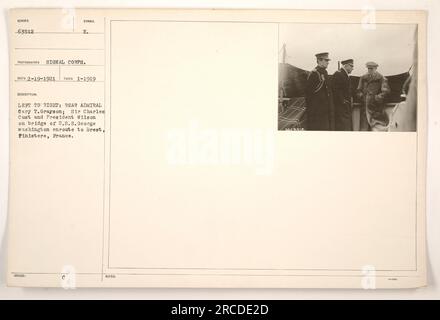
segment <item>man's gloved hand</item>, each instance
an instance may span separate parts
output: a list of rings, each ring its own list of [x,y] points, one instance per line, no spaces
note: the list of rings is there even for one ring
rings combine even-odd
[[[384,98],[383,94],[379,94],[375,95],[375,101],[379,103],[383,103],[384,99]]]

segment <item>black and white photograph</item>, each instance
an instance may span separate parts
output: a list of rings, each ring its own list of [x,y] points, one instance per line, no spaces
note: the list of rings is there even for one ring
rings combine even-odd
[[[278,130],[343,131],[409,132],[416,131],[417,111],[417,26],[412,24],[304,24],[286,23],[279,26],[279,68],[278,91]]]
[[[377,0],[352,1],[331,6],[314,0],[281,5],[227,6],[182,7],[110,6],[99,0],[93,8],[82,0],[68,8],[49,0],[26,8],[10,0],[4,0],[3,43],[0,54],[5,70],[0,76],[0,130],[0,215],[0,298],[49,299],[160,299],[170,297],[176,302],[157,304],[162,318],[175,319],[258,316],[273,319],[285,315],[265,299],[425,299],[440,297],[440,244],[438,214],[440,196],[439,166],[440,109],[436,106],[440,47],[434,31],[440,28],[440,6],[405,1],[383,4]],[[196,301],[208,297],[213,303]],[[238,299],[215,302],[215,298]]]

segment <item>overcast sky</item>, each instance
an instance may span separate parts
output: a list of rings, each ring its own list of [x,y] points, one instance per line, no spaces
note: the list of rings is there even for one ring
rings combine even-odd
[[[287,57],[285,62],[309,71],[316,66],[315,54],[321,52],[329,52],[331,60],[328,69],[329,73],[333,73],[337,68],[337,61],[353,58],[355,63],[353,75],[360,75],[366,72],[365,62],[372,61],[379,63],[378,71],[385,75],[392,75],[408,71],[412,63],[415,29],[416,25],[377,24],[375,30],[363,29],[361,24],[280,24],[279,37],[279,48],[286,44]],[[283,57],[280,50],[280,62]]]

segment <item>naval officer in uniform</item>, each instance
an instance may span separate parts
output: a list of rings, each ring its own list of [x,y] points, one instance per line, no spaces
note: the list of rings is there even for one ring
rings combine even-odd
[[[334,109],[332,92],[328,74],[326,70],[330,60],[327,52],[315,54],[317,61],[317,65],[309,74],[307,79],[305,92],[306,97],[307,130],[334,130],[335,126]]]
[[[354,67],[354,63],[353,59],[346,59],[348,60],[341,61],[342,67],[334,73],[333,78],[333,92],[335,111],[335,130],[340,131],[353,131],[352,118],[352,108],[350,78],[349,76],[352,71]]]

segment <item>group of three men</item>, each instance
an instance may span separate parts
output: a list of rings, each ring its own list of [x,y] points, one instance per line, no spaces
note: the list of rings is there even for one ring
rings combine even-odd
[[[326,69],[330,61],[329,54],[325,52],[316,54],[317,62],[317,67],[312,70],[308,77],[306,87],[306,98],[307,130],[326,130],[349,131],[353,130],[352,111],[352,101],[353,93],[349,76],[354,67],[354,62],[352,58],[341,62],[342,67],[334,73],[331,83]],[[374,62],[369,62],[366,64],[368,72],[360,78],[356,92],[357,96],[362,99],[362,103],[360,115],[360,130],[364,131],[373,130],[385,130],[388,124],[388,120],[383,110],[384,98],[390,91],[387,79],[377,71],[378,64]]]

